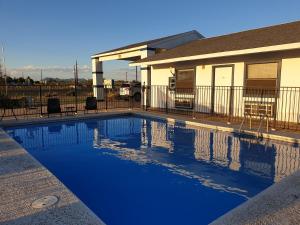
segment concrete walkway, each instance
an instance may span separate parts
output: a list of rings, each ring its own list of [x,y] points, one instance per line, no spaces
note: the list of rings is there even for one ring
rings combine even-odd
[[[32,157],[17,143],[12,139],[0,128],[0,224],[5,225],[64,225],[68,224],[73,225],[104,225],[104,223],[57,179],[57,178]],[[49,207],[43,208],[32,208],[32,202],[46,196],[56,196],[59,201],[55,204]]]

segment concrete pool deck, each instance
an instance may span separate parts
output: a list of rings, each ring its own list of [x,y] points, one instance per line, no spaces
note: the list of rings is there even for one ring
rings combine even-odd
[[[0,224],[7,225],[64,225],[68,224],[77,225],[104,225],[104,223],[68,189],[51,173],[31,156],[30,154],[11,138],[0,128]],[[58,198],[58,202],[50,207],[44,208],[36,208],[32,207],[32,203],[36,200],[46,196],[54,196]]]
[[[273,185],[234,209],[230,211],[213,222],[211,225],[295,225],[300,224],[300,171],[299,171],[285,178],[280,182]]]
[[[52,174],[38,162],[24,149],[4,132],[1,128],[0,131],[0,224],[41,224],[46,225],[51,224],[92,224],[99,225],[104,223]],[[300,224],[300,170],[292,175],[273,185],[251,199],[216,220],[212,224],[217,225],[226,224],[231,225],[240,224]],[[186,119],[180,116],[156,114],[142,111],[131,111],[126,110],[114,112],[104,112],[97,114],[80,115],[67,117],[37,118],[24,121],[7,120],[0,123],[0,126],[5,127],[23,125],[47,123],[62,121],[78,120],[90,118],[99,118],[108,116],[131,115],[145,116],[155,118],[165,119],[171,122],[176,122],[183,123],[190,126],[194,126],[231,132],[235,132],[236,128],[217,123],[205,123],[190,119]],[[59,197],[59,202],[52,207],[41,209],[36,209],[31,207],[32,201],[48,195],[53,195]],[[278,132],[275,132],[270,135],[265,137],[282,141],[288,141],[294,143],[300,143],[300,134],[291,134],[285,136]]]

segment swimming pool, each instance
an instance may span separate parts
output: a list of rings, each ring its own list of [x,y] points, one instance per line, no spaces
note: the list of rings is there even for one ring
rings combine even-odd
[[[300,168],[300,147],[281,142],[269,141],[258,141],[249,137],[241,137],[228,133],[170,123],[160,120],[130,116],[118,117],[71,122],[60,122],[43,125],[22,126],[7,128],[6,131],[38,160],[56,176],[108,225],[189,224],[207,224],[255,195],[274,183]]]

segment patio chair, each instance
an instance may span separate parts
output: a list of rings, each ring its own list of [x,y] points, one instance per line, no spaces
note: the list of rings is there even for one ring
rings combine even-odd
[[[11,99],[5,96],[1,96],[0,99],[0,109],[3,109],[3,113],[2,113],[0,121],[1,120],[2,120],[5,115],[7,110],[11,110],[11,113],[15,118],[17,121],[16,113],[15,115],[14,109],[16,106],[17,100]]]
[[[60,100],[57,98],[49,98],[47,104],[47,108],[48,118],[50,114],[55,114],[60,113],[60,115],[62,115],[60,104]]]
[[[86,99],[85,112],[88,112],[88,110],[96,110],[97,112],[97,101],[95,97],[87,97]]]

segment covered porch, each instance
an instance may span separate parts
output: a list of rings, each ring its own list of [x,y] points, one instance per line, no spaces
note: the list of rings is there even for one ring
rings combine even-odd
[[[103,62],[107,61],[116,60],[124,60],[130,62],[135,62],[164,52],[169,49],[203,38],[201,34],[194,30],[186,32],[160,38],[137,43],[114,49],[98,53],[91,56],[92,62],[92,69],[94,96],[99,100],[103,100],[104,96],[103,75],[104,75],[103,66]],[[141,75],[141,83],[144,85],[151,85],[151,74],[150,66],[137,65],[140,67]],[[145,105],[144,101],[141,105]]]
[[[94,98],[95,96],[97,100],[104,100],[104,80],[103,76],[104,74],[103,67],[103,63],[106,61],[118,60],[122,60],[130,62],[136,61],[140,59],[146,58],[147,56],[155,54],[155,50],[147,48],[147,45],[140,45],[142,46],[124,48],[118,50],[118,49],[105,52],[98,54],[92,56],[92,70],[93,88]],[[142,67],[140,68],[142,77],[148,77],[148,67],[146,66],[147,67]],[[136,80],[137,78],[137,73],[138,69],[136,65]]]

